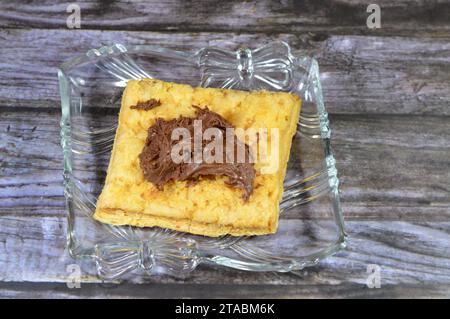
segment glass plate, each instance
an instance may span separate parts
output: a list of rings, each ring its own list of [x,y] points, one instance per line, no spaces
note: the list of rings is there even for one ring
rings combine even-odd
[[[339,199],[337,173],[330,145],[330,129],[323,101],[317,60],[306,56],[293,55],[287,43],[275,42],[253,50],[243,47],[234,52],[212,47],[202,48],[194,52],[177,51],[150,45],[125,46],[117,44],[92,50],[61,65],[58,73],[62,108],[61,132],[64,161],[65,196],[68,213],[68,250],[74,258],[89,258],[95,262],[98,275],[106,279],[118,278],[131,271],[149,274],[166,273],[176,276],[186,276],[200,264],[211,264],[251,271],[270,271],[287,272],[313,265],[344,248],[347,243]],[[284,186],[285,190],[280,206],[279,228],[276,234],[261,236],[208,238],[155,227],[151,228],[118,227],[99,223],[92,218],[97,197],[102,188],[112,147],[123,90],[128,80],[150,77],[197,86],[255,90],[287,91],[299,95],[303,101],[299,123],[293,142]]]

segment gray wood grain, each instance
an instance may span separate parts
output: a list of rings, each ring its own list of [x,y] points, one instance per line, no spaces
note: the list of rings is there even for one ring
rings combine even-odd
[[[450,215],[450,142],[447,138],[450,134],[449,118],[432,116],[331,115],[332,140],[341,180],[341,197],[346,219],[447,221]],[[60,115],[57,110],[43,110],[38,112],[34,111],[0,111],[0,194],[0,213],[16,216],[29,215],[60,216],[64,214],[64,206],[62,184],[62,151],[60,145],[59,125]],[[78,167],[94,178],[92,182],[100,186],[103,181],[108,155],[104,154],[103,173],[99,175],[94,174],[98,169],[98,161],[85,161]],[[102,121],[113,123],[115,119],[114,115],[105,116],[100,114],[92,120],[93,126]]]
[[[0,3],[0,297],[56,297],[60,298],[103,297],[127,298],[132,297],[225,297],[324,297],[328,298],[351,297],[449,297],[450,285],[450,144],[449,140],[450,70],[450,1],[431,2],[423,0],[378,1],[382,11],[382,29],[370,30],[366,27],[367,6],[371,1],[336,0],[324,1],[224,1],[220,2],[167,0],[153,1],[77,1],[81,8],[81,30],[67,30],[67,4],[46,0],[38,2],[21,1]],[[165,276],[144,277],[131,275],[122,285],[100,283],[88,262],[75,261],[83,267],[82,289],[67,289],[64,283],[67,278],[66,266],[74,262],[67,254],[65,243],[67,221],[63,201],[62,178],[62,153],[59,144],[59,100],[56,70],[60,63],[91,48],[118,42],[126,44],[156,44],[182,50],[212,45],[233,49],[242,43],[255,47],[274,40],[286,40],[296,52],[316,56],[321,66],[321,77],[326,106],[330,113],[334,149],[341,180],[341,196],[350,240],[348,249],[314,267],[295,273],[254,273],[202,266],[186,280]],[[366,288],[367,267],[370,263],[381,266],[381,289]],[[92,174],[96,164],[84,163],[86,175]],[[94,115],[112,116],[103,108],[99,108]],[[99,174],[94,182],[99,183],[102,178]]]
[[[382,29],[369,30],[365,24],[369,14],[366,10],[370,1],[334,0],[322,1],[312,0],[302,1],[292,0],[272,1],[268,0],[258,1],[223,1],[219,2],[206,0],[192,1],[175,0],[129,1],[99,1],[83,0],[76,2],[81,8],[81,29],[155,30],[170,31],[218,31],[277,32],[289,33],[319,31],[323,34],[333,33],[374,34],[403,34],[411,31],[417,34],[431,33],[438,35],[448,31],[450,27],[448,16],[450,5],[448,1],[431,2],[423,0],[404,0],[398,1],[380,0],[376,2],[382,9]],[[56,3],[50,0],[41,1],[37,4],[23,1],[3,2],[0,6],[0,25],[10,28],[66,28],[66,20],[69,14],[65,12],[69,3]]]
[[[146,283],[163,284],[204,284],[219,285],[223,284],[252,285],[262,284],[271,285],[341,285],[356,284],[360,285],[362,295],[366,289],[367,266],[373,264],[381,266],[381,285],[409,284],[414,285],[450,285],[449,253],[450,249],[450,222],[432,222],[347,221],[347,228],[350,238],[348,248],[335,256],[328,258],[315,267],[292,273],[285,274],[269,272],[258,273],[233,270],[218,267],[200,266],[188,278],[180,279],[165,275],[157,275],[149,277],[143,277],[138,273],[127,278],[124,282],[140,284]],[[0,252],[2,266],[0,270],[0,281],[13,282],[57,282],[64,283],[70,280],[67,265],[76,264],[81,267],[83,283],[100,283],[99,279],[95,276],[95,267],[91,262],[70,260],[65,247],[66,226],[67,222],[66,217],[18,216],[3,216],[0,232]]]
[[[347,297],[370,297],[395,295],[426,296],[428,290],[418,290],[421,284],[441,286],[428,296],[443,296],[444,284],[450,285],[450,247],[448,171],[450,146],[445,138],[449,131],[447,118],[431,116],[392,116],[334,115],[330,118],[337,160],[342,182],[341,193],[350,241],[348,249],[334,257],[327,259],[318,266],[295,274],[252,273],[202,266],[185,280],[164,276],[145,278],[138,276],[129,278],[129,283],[165,285],[168,296],[173,291],[165,284],[207,285],[216,291],[217,296],[228,297],[229,290],[223,284],[252,285],[287,285],[286,295],[301,297],[311,290],[319,296],[336,296],[345,289]],[[38,111],[0,111],[0,214],[1,218],[0,237],[0,281],[17,282],[65,282],[67,278],[66,266],[75,262],[69,258],[65,247],[66,225],[66,214],[63,204],[61,169],[62,156],[59,144],[59,111],[52,109]],[[384,293],[371,290],[365,286],[366,270],[369,263],[382,266],[382,283],[389,287]],[[33,296],[33,289],[43,289],[45,294],[52,294],[46,284],[34,286],[28,293],[13,285],[5,288],[5,296]],[[98,283],[92,264],[81,262],[84,283]],[[54,296],[87,296],[100,290],[90,286],[77,292],[54,292]],[[122,293],[112,294],[116,297],[124,296],[145,297],[144,288],[138,288],[134,294],[124,288]],[[262,287],[258,291],[263,296],[268,296],[277,291]],[[202,296],[200,290],[193,290],[190,295],[186,290],[179,290],[186,296]],[[403,284],[416,285],[416,289],[406,295]],[[336,285],[336,290],[328,291],[330,285]],[[103,291],[99,296],[109,294]]]
[[[382,298],[386,299],[403,298],[449,298],[449,285],[386,285],[379,289],[370,289],[357,284],[327,284],[281,285],[239,285],[238,294],[234,284],[209,285],[197,284],[166,284],[162,285],[148,284],[130,284],[112,285],[83,283],[80,289],[69,289],[65,284],[57,283],[0,283],[0,289],[5,298],[58,298],[62,299],[77,298],[172,298],[180,299],[197,298],[218,298],[231,299],[254,298],[272,298],[276,299],[287,298],[323,298],[327,299],[336,298]]]
[[[235,48],[240,44],[248,44],[253,47],[275,40],[285,40],[298,52],[316,55],[321,67],[324,97],[329,113],[366,114],[411,114],[450,115],[450,91],[447,86],[450,81],[450,32],[445,38],[411,37],[334,36],[328,38],[316,39],[313,35],[303,34],[275,34],[195,33],[130,32],[120,31],[36,30],[0,30],[0,40],[2,64],[0,71],[0,105],[4,108],[59,108],[59,98],[56,71],[61,63],[79,54],[83,54],[89,49],[116,42],[128,44],[156,44],[166,47],[192,50],[209,45],[217,45],[224,48]]]

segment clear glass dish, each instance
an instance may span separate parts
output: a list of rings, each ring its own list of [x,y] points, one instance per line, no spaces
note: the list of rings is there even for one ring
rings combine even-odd
[[[99,276],[106,279],[118,278],[131,271],[147,274],[166,273],[176,276],[186,276],[200,264],[211,264],[251,271],[270,271],[287,272],[313,265],[344,248],[347,242],[339,199],[337,173],[330,145],[330,129],[323,101],[317,61],[310,57],[292,54],[288,43],[275,42],[253,50],[243,47],[234,52],[212,47],[202,48],[194,52],[183,52],[150,45],[125,46],[117,44],[92,50],[61,65],[58,73],[62,108],[61,133],[64,156],[64,170],[65,196],[68,213],[68,249],[72,257],[94,260]],[[297,132],[294,138],[284,186],[285,192],[281,203],[279,228],[276,234],[263,236],[209,238],[158,228],[117,227],[99,223],[92,218],[97,197],[102,189],[116,128],[121,95],[127,80],[148,77],[198,86],[256,90],[260,89],[288,91],[299,95],[303,101]]]

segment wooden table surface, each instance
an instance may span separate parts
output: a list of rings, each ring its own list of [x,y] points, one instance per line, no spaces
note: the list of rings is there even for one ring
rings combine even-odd
[[[381,29],[369,29],[366,24],[368,1],[343,0],[337,1],[205,1],[160,0],[156,1],[75,1],[81,7],[81,29],[67,29],[67,3],[45,0],[41,1],[0,1],[0,297],[7,297],[280,297],[450,297],[450,1],[402,0],[398,1],[378,0],[381,11]],[[243,43],[257,46],[273,40],[285,40],[296,50],[304,50],[317,57],[320,64],[325,103],[330,115],[333,145],[341,182],[341,198],[349,239],[348,249],[314,267],[293,274],[255,273],[200,266],[188,279],[182,280],[167,276],[132,278],[119,285],[102,283],[94,276],[85,276],[79,290],[66,288],[67,266],[73,263],[65,250],[66,224],[62,179],[62,155],[59,132],[60,106],[56,70],[60,63],[91,48],[116,42],[127,44],[155,44],[180,49],[216,45],[231,49]],[[381,288],[367,288],[367,267],[371,264],[380,265]]]

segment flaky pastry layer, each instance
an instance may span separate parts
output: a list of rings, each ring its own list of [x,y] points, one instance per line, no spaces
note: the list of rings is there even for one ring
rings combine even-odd
[[[194,88],[188,85],[170,83],[152,79],[130,80],[123,94],[118,126],[104,187],[98,199],[94,218],[102,222],[117,225],[130,225],[144,227],[157,226],[200,235],[217,236],[228,234],[236,236],[245,235],[262,235],[276,232],[278,224],[279,203],[283,192],[283,183],[293,135],[295,133],[300,111],[300,98],[290,93],[261,91],[253,92],[207,88]],[[139,155],[143,149],[149,127],[155,123],[156,118],[172,119],[181,116],[194,116],[195,110],[191,105],[205,106],[222,116],[235,127],[245,129],[252,128],[279,129],[278,169],[272,174],[261,174],[262,169],[266,164],[258,162],[254,165],[258,173],[254,181],[254,191],[247,202],[243,202],[241,189],[232,188],[225,185],[225,178],[203,179],[193,186],[187,187],[184,181],[171,182],[161,191],[144,179],[139,163]],[[132,105],[151,99],[159,100],[162,104],[150,110],[131,109]],[[269,151],[272,144],[269,139]]]

